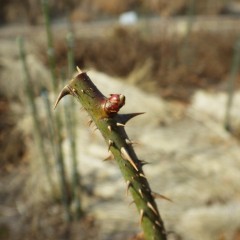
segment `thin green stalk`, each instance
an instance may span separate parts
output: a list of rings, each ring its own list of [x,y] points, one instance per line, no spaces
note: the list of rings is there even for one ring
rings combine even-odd
[[[62,146],[62,140],[60,132],[61,130],[61,120],[59,116],[58,116],[54,118],[56,125],[55,133],[56,137],[56,150],[57,156],[56,161],[58,173],[60,184],[61,191],[62,197],[62,203],[64,207],[65,211],[65,216],[67,221],[71,221],[72,219],[70,208],[69,194],[67,181],[66,180],[66,176],[64,160]]]
[[[186,33],[184,37],[183,45],[181,50],[182,52],[182,59],[184,63],[188,64],[192,62],[192,60],[191,62],[193,56],[192,55],[191,49],[189,47],[189,41],[190,35],[192,31],[193,22],[194,22],[195,4],[195,0],[189,0],[187,15],[187,24]]]
[[[187,25],[187,31],[186,38],[188,39],[190,32],[191,34],[193,22],[194,21],[195,7],[195,0],[189,0],[189,2],[187,14],[188,18]]]
[[[49,140],[50,138],[51,147],[54,151],[55,150],[55,146],[54,133],[54,123],[51,109],[51,105],[48,92],[47,89],[45,89],[41,91],[41,96],[42,96],[46,111],[47,114],[48,126]],[[56,156],[56,153],[54,153],[54,156]]]
[[[126,123],[132,118],[140,114],[141,113],[123,114],[118,114],[119,109],[125,104],[125,97],[120,94],[112,94],[108,99],[103,95],[92,82],[86,73],[80,73],[75,77],[74,77],[62,91],[59,96],[55,105],[55,108],[58,103],[65,95],[70,94],[76,98],[87,112],[101,133],[107,144],[109,150],[112,154],[127,184],[127,190],[131,192],[135,204],[140,215],[140,221],[146,240],[166,240],[167,236],[162,219],[161,218],[155,200],[156,197],[162,196],[153,192],[152,192],[146,177],[143,172],[142,167],[146,162],[139,160],[126,133],[124,128]]]
[[[57,165],[58,173],[60,180],[60,185],[62,196],[62,202],[65,208],[65,216],[68,221],[71,219],[70,209],[69,204],[69,194],[67,190],[67,184],[65,178],[62,176],[66,176],[64,164],[62,156],[63,155],[61,146],[59,149],[59,143],[56,143],[56,139],[54,137],[56,131],[54,121],[52,114],[52,110],[50,101],[48,95],[47,91],[45,90],[42,94],[42,95],[44,102],[46,111],[47,109],[47,114],[49,125],[49,129],[50,141],[52,146],[53,152],[55,159],[57,159],[56,163]]]
[[[64,207],[65,211],[66,220],[69,221],[71,220],[70,204],[68,200],[68,189],[67,185],[65,169],[63,152],[62,148],[62,144],[61,129],[62,123],[61,119],[60,114],[56,114],[54,117],[55,127],[54,126],[56,138],[56,153],[57,157],[56,162],[58,168],[58,172],[61,191],[62,196],[62,203]],[[48,0],[42,0],[42,7],[44,15],[45,21],[45,25],[47,38],[48,48],[48,58],[50,65],[51,77],[53,89],[55,94],[57,93],[58,86],[57,82],[56,69],[56,63],[53,45],[53,41],[49,12]]]
[[[71,99],[69,103],[72,107],[65,105],[65,114],[66,118],[67,130],[70,141],[71,156],[72,162],[72,179],[73,195],[73,199],[76,209],[76,215],[77,219],[80,219],[83,215],[83,209],[82,209],[80,197],[82,193],[82,186],[79,172],[78,171],[77,151],[76,150],[76,130],[75,132],[76,124],[75,103],[72,99]],[[70,30],[67,36],[67,40],[68,52],[67,54],[68,58],[68,73],[69,77],[71,77],[74,71],[74,54],[73,50],[74,46],[74,39],[73,32]]]
[[[24,76],[25,87],[25,91],[27,95],[29,104],[30,104],[31,112],[34,126],[34,130],[37,143],[39,150],[41,160],[42,159],[45,170],[46,176],[52,192],[53,194],[53,183],[50,172],[50,165],[48,159],[48,157],[44,148],[44,142],[41,129],[40,127],[41,125],[39,119],[37,108],[34,99],[33,88],[30,75],[27,64],[26,60],[26,56],[23,39],[19,36],[18,41],[20,58],[21,58],[22,65]]]
[[[42,7],[45,21],[45,25],[47,40],[47,44],[48,48],[47,51],[51,74],[53,87],[54,93],[55,91],[56,93],[58,84],[57,83],[56,70],[56,66],[55,53],[53,45],[53,39],[51,25],[50,20],[49,7],[48,0],[42,0]]]
[[[82,208],[80,199],[80,195],[82,192],[81,182],[80,177],[78,170],[77,154],[76,147],[76,137],[75,128],[76,124],[73,121],[73,115],[71,110],[70,109],[69,104],[64,104],[64,110],[66,122],[67,134],[70,142],[70,146],[72,165],[72,181],[73,195],[73,199],[76,209],[76,218],[79,219],[83,216],[83,212],[84,213]]]
[[[67,42],[68,49],[67,53],[68,65],[68,76],[71,77],[72,77],[72,75],[74,71],[74,65],[75,67],[74,58],[74,51],[73,53],[74,45],[74,38],[73,33],[69,31],[69,33],[68,33],[66,38]]]
[[[228,84],[228,90],[227,88],[228,93],[228,97],[226,105],[226,110],[225,115],[224,126],[226,130],[231,131],[231,121],[230,114],[233,102],[234,94],[234,90],[237,78],[238,72],[239,74],[240,58],[240,36],[236,43],[235,48],[234,54],[232,62],[231,70],[229,79]]]

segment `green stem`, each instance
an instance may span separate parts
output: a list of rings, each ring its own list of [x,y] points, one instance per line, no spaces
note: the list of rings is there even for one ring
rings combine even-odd
[[[118,114],[117,112],[124,103],[125,97],[119,94],[116,98],[118,104],[110,98],[106,98],[97,88],[92,82],[86,73],[81,73],[71,80],[67,86],[63,89],[58,98],[56,104],[60,101],[61,98],[68,94],[70,94],[77,98],[94,122],[104,138],[119,167],[124,178],[127,184],[127,188],[131,193],[137,208],[140,215],[140,220],[145,236],[146,240],[167,240],[164,224],[161,218],[156,204],[154,198],[154,194],[151,189],[142,169],[144,162],[139,160],[125,131],[124,126],[131,119],[139,114]]]
[[[49,96],[47,90],[48,89],[44,89],[43,91],[42,89],[41,95],[43,99],[44,102],[47,115],[49,134],[49,137],[52,149],[54,150],[55,149],[54,134],[54,129],[53,118],[51,110],[51,106]],[[55,154],[54,154],[55,156],[57,155]]]
[[[48,48],[47,50],[48,58],[50,66],[51,75],[53,88],[55,93],[56,93],[57,89],[57,84],[56,69],[56,65],[55,54],[53,44],[53,38],[52,33],[50,20],[49,7],[48,0],[42,0],[42,7],[45,21],[45,25],[47,40],[47,44]]]
[[[69,32],[67,35],[66,39],[67,41],[68,50],[67,54],[68,62],[68,76],[71,77],[72,77],[72,75],[74,71],[74,65],[75,67],[74,60],[74,55],[73,51],[74,47],[74,37],[72,32]]]
[[[80,175],[78,171],[77,151],[76,150],[76,130],[75,132],[76,124],[75,102],[71,99],[69,103],[68,105],[64,105],[65,107],[65,115],[67,127],[68,136],[70,140],[71,157],[72,161],[72,178],[73,196],[73,200],[75,204],[76,210],[76,215],[77,219],[80,219],[83,215],[84,213],[81,205],[80,196],[82,193],[82,187]],[[74,71],[74,54],[73,50],[74,46],[74,37],[72,29],[70,19],[69,22],[69,32],[66,37],[68,49],[67,55],[68,61],[68,76],[71,77]],[[69,104],[72,106],[73,107],[69,107]]]
[[[235,48],[232,64],[230,75],[228,83],[228,97],[226,105],[226,110],[224,124],[226,130],[231,131],[231,124],[230,113],[233,101],[234,96],[234,92],[235,84],[237,79],[237,75],[239,71],[240,61],[240,38],[239,38],[236,43]]]
[[[52,147],[53,153],[56,160],[56,165],[57,167],[60,184],[61,192],[61,197],[62,203],[65,209],[65,217],[69,222],[71,219],[70,209],[69,202],[69,194],[67,190],[67,183],[65,177],[66,176],[63,158],[62,148],[58,146],[60,146],[59,142],[55,142],[58,140],[54,137],[56,131],[54,122],[51,110],[51,106],[47,91],[45,89],[42,93],[43,101],[44,99],[45,108],[47,111],[47,115],[49,126],[49,134],[50,140]]]
[[[61,135],[62,123],[61,119],[60,114],[56,114],[54,117],[55,123],[54,130],[56,137],[56,157],[57,155],[56,162],[57,166],[60,185],[61,191],[62,204],[63,204],[65,211],[66,220],[69,221],[71,220],[70,203],[68,200],[68,189],[67,185],[65,169],[63,152],[62,147],[62,139]],[[48,50],[47,49],[48,54],[48,58],[50,65],[51,77],[53,89],[55,94],[57,93],[58,84],[57,80],[56,71],[56,62],[54,50],[53,45],[53,40],[50,20],[49,13],[49,4],[48,0],[42,0],[42,7],[44,15],[45,21],[45,26],[47,38]]]
[[[195,0],[189,0],[187,14],[187,22],[186,33],[183,40],[183,45],[181,51],[181,52],[183,63],[188,64],[190,64],[193,60],[193,54],[192,50],[189,45],[190,41],[190,37],[192,30],[194,20],[195,8]]]
[[[64,106],[64,110],[66,122],[67,130],[67,134],[70,141],[71,158],[72,162],[72,181],[73,195],[73,199],[75,204],[76,210],[76,215],[77,219],[81,218],[83,216],[83,212],[80,200],[80,195],[82,192],[82,187],[80,179],[80,176],[78,172],[78,163],[77,159],[76,142],[76,135],[74,130],[74,126],[76,125],[73,121],[73,117],[72,112],[69,108],[69,105],[65,104]]]
[[[50,186],[52,192],[53,194],[53,183],[50,172],[50,166],[47,155],[44,148],[44,142],[41,129],[40,127],[41,125],[39,119],[37,108],[34,99],[33,88],[29,71],[26,60],[26,55],[24,47],[24,43],[23,39],[19,36],[18,40],[20,59],[21,57],[22,66],[24,75],[25,89],[28,99],[30,106],[34,126],[34,130],[37,143],[39,150],[40,156],[43,162],[44,167],[48,182]]]

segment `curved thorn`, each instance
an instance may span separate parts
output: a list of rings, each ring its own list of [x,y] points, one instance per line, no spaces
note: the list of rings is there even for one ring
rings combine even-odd
[[[112,131],[112,128],[109,124],[108,127],[107,127],[110,132]]]
[[[79,74],[83,73],[82,72],[81,69],[77,66],[76,68]]]
[[[113,141],[111,140],[109,140],[108,143],[108,151],[110,151],[110,149],[113,145]]]
[[[118,123],[117,121],[116,125],[122,127],[126,126],[124,125],[126,124]]]
[[[136,171],[139,171],[136,165],[130,156],[127,151],[123,146],[121,149],[121,151],[122,157],[128,161],[129,161],[129,163],[133,166]]]
[[[158,198],[159,199],[163,199],[168,201],[173,202],[171,199],[161,194],[155,192],[151,192],[152,197],[156,199]]]
[[[142,167],[143,166],[147,164],[149,164],[149,162],[147,162],[144,160],[139,160],[139,161]]]
[[[155,214],[156,215],[158,216],[158,212],[157,211],[150,202],[147,202],[147,205]]]
[[[60,93],[54,105],[54,109],[55,109],[62,98],[67,95],[70,95],[71,93],[68,86],[65,86]]]
[[[93,122],[93,120],[91,118],[88,122],[88,126],[90,127]]]
[[[114,160],[113,154],[110,153],[109,156],[108,156],[104,159],[102,160],[105,161],[110,161]]]
[[[160,222],[156,220],[155,223],[157,225],[160,227],[162,226]]]
[[[141,197],[144,198],[143,193],[141,189],[138,190],[138,191]]]
[[[128,145],[132,145],[133,144],[132,141],[126,138],[125,141]]]
[[[140,173],[139,176],[146,179],[146,176],[142,173]]]
[[[128,121],[135,117],[139,115],[144,114],[144,112],[141,112],[139,113],[122,114],[119,114],[118,117],[120,118],[118,118],[120,123],[125,125]]]

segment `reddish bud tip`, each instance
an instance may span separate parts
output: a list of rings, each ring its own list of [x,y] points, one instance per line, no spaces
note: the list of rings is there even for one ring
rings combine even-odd
[[[107,101],[105,101],[103,106],[105,111],[107,111],[105,112],[109,114],[112,113],[117,113],[120,109],[125,103],[125,96],[121,94],[110,94],[110,97],[105,100]]]

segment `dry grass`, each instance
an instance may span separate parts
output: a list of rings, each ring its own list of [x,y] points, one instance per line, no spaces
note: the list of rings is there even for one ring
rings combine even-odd
[[[11,111],[10,107],[10,102],[5,97],[1,96],[0,99],[0,120],[1,118],[0,125],[0,144],[1,148],[0,155],[1,162],[0,173],[2,174],[10,171],[14,168],[19,164],[23,158],[26,150],[26,147],[24,141],[24,137],[22,133],[18,130],[16,128],[17,116]]]
[[[233,47],[236,41],[237,37],[235,33],[216,33],[202,32],[192,33],[188,38],[180,37],[164,38],[160,36],[159,37],[151,38],[136,30],[121,28],[117,28],[112,35],[96,40],[96,38],[77,38],[75,52],[76,64],[84,68],[88,68],[92,67],[98,70],[114,76],[118,76],[123,77],[137,84],[145,90],[157,93],[163,97],[169,99],[175,99],[187,102],[195,90],[200,88],[219,87],[226,80],[230,70],[233,53]],[[58,63],[61,70],[66,64],[66,58],[61,56],[66,56],[66,51],[65,42],[59,41],[56,48]],[[139,69],[146,69],[140,74],[139,73]],[[133,74],[138,72],[137,76]]]

